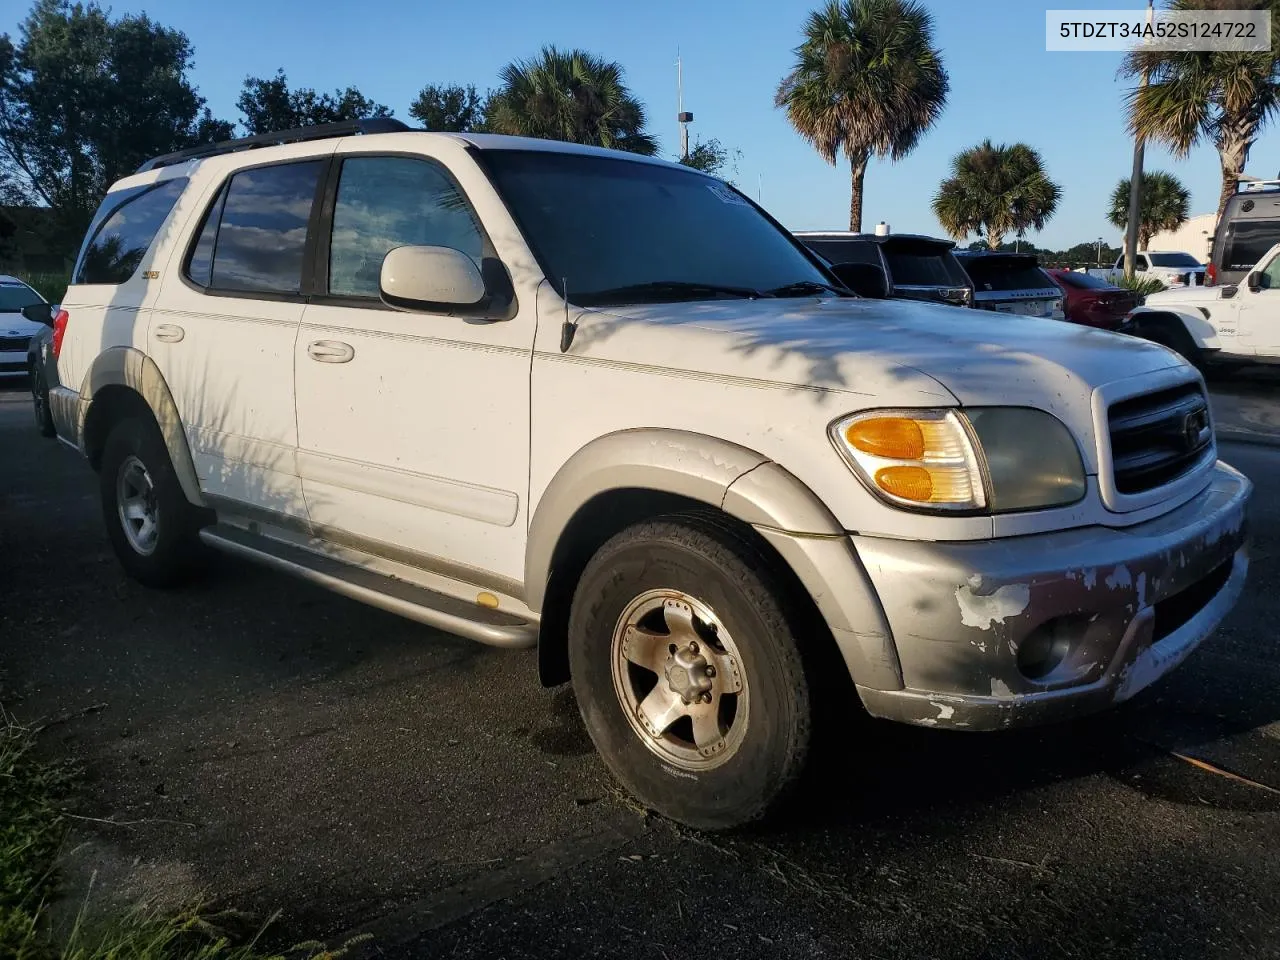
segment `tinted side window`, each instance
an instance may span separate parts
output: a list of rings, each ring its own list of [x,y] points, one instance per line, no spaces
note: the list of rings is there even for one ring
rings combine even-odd
[[[800,238],[805,245],[833,264],[850,263],[864,263],[882,266],[877,244],[869,242],[843,241]]]
[[[163,182],[132,197],[119,205],[103,220],[83,254],[73,282],[80,284],[118,284],[127,281],[134,273],[188,182],[186,178],[175,178]]]
[[[315,160],[246,170],[233,175],[226,191],[212,264],[210,285],[216,289],[287,294],[299,292],[309,220],[319,178],[326,161]]]
[[[378,298],[382,260],[391,248],[407,245],[429,245],[450,247],[468,254],[479,266],[483,253],[483,239],[467,202],[448,176],[432,162],[402,157],[355,157],[343,161],[335,205],[330,252],[328,292],[334,295]]]
[[[1229,225],[1223,253],[1221,269],[1235,271],[1247,271],[1253,268],[1275,243],[1280,242],[1280,221],[1272,220],[1259,220],[1257,221],[1238,221]]]
[[[208,287],[211,283],[213,259],[215,250],[216,238],[228,189],[224,183],[205,217],[197,242],[191,253],[187,268],[187,277],[200,286]]]

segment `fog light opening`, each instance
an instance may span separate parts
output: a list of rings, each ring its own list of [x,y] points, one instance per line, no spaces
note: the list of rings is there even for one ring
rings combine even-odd
[[[1020,642],[1017,653],[1017,666],[1024,676],[1032,680],[1042,680],[1060,667],[1072,650],[1076,641],[1083,636],[1085,624],[1078,617],[1069,616],[1052,619],[1043,624]]]

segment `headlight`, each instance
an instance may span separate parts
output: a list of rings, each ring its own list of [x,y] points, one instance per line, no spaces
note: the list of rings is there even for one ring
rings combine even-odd
[[[869,411],[845,417],[831,424],[832,441],[866,486],[889,503],[939,512],[1008,512],[1064,505],[1080,500],[1086,488],[1083,464],[1074,440],[1064,424],[1045,412],[1029,408],[976,408],[968,410],[899,410]]]

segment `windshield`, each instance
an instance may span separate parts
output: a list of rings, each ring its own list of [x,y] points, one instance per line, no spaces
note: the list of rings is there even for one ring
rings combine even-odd
[[[1058,280],[1068,285],[1078,289],[1111,290],[1117,288],[1109,281],[1097,276],[1073,271],[1069,272],[1062,272],[1055,275]]]
[[[695,172],[621,159],[546,151],[496,151],[483,154],[492,176],[550,283],[559,291],[567,280],[569,302],[584,306],[751,296],[769,290],[785,296],[812,296],[832,282],[808,259],[791,239],[728,185]]]
[[[1164,253],[1148,253],[1151,264],[1158,267],[1184,267],[1193,268],[1200,267],[1201,263],[1189,254],[1172,252]]]
[[[883,249],[895,285],[948,286],[968,286],[968,279],[951,253],[944,251],[930,253],[896,249],[893,244],[886,244]]]
[[[1032,262],[1022,258],[980,257],[970,257],[963,260],[963,266],[978,292],[1046,289],[1057,291],[1057,287],[1044,272]]]
[[[33,289],[22,284],[5,283],[0,285],[0,312],[17,312],[27,306],[45,302]]]

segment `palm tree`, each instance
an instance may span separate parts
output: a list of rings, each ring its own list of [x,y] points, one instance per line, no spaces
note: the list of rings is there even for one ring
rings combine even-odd
[[[933,17],[916,0],[829,0],[826,6],[809,14],[793,70],[780,82],[774,105],[786,110],[788,121],[830,163],[834,165],[841,150],[851,165],[850,230],[861,230],[864,177],[871,154],[898,160],[912,151],[922,134],[936,122],[946,102],[950,82],[933,41]]]
[[[1219,220],[1228,199],[1235,191],[1254,141],[1280,105],[1280,0],[1256,0],[1227,6],[1260,7],[1271,10],[1271,49],[1267,52],[1246,53],[1236,52],[1134,51],[1126,56],[1121,72],[1132,78],[1148,74],[1149,84],[1137,87],[1126,96],[1129,126],[1135,135],[1165,144],[1179,157],[1185,157],[1193,146],[1208,140],[1220,153],[1221,186],[1218,214]],[[1172,10],[1218,9],[1224,6],[1221,0],[1172,0]]]
[[[548,45],[537,58],[509,63],[500,73],[501,85],[488,104],[487,128],[493,132],[593,145],[651,155],[657,152],[657,143],[645,130],[645,109],[624,84],[622,66],[581,50],[562,51]]]
[[[1152,172],[1142,174],[1141,187],[1141,202],[1138,232],[1140,248],[1146,249],[1155,234],[1162,231],[1175,230],[1188,219],[1190,197],[1189,192],[1174,175],[1163,172]],[[1108,219],[1113,225],[1122,230],[1127,228],[1129,205],[1130,180],[1126,178],[1119,182],[1112,194]]]
[[[994,146],[989,139],[955,157],[952,162],[952,175],[943,182],[933,202],[933,209],[943,228],[959,241],[974,232],[984,237],[990,250],[997,250],[1008,232],[1020,237],[1029,229],[1041,230],[1054,213],[1061,194],[1060,187],[1047,177],[1039,153],[1024,143]]]

